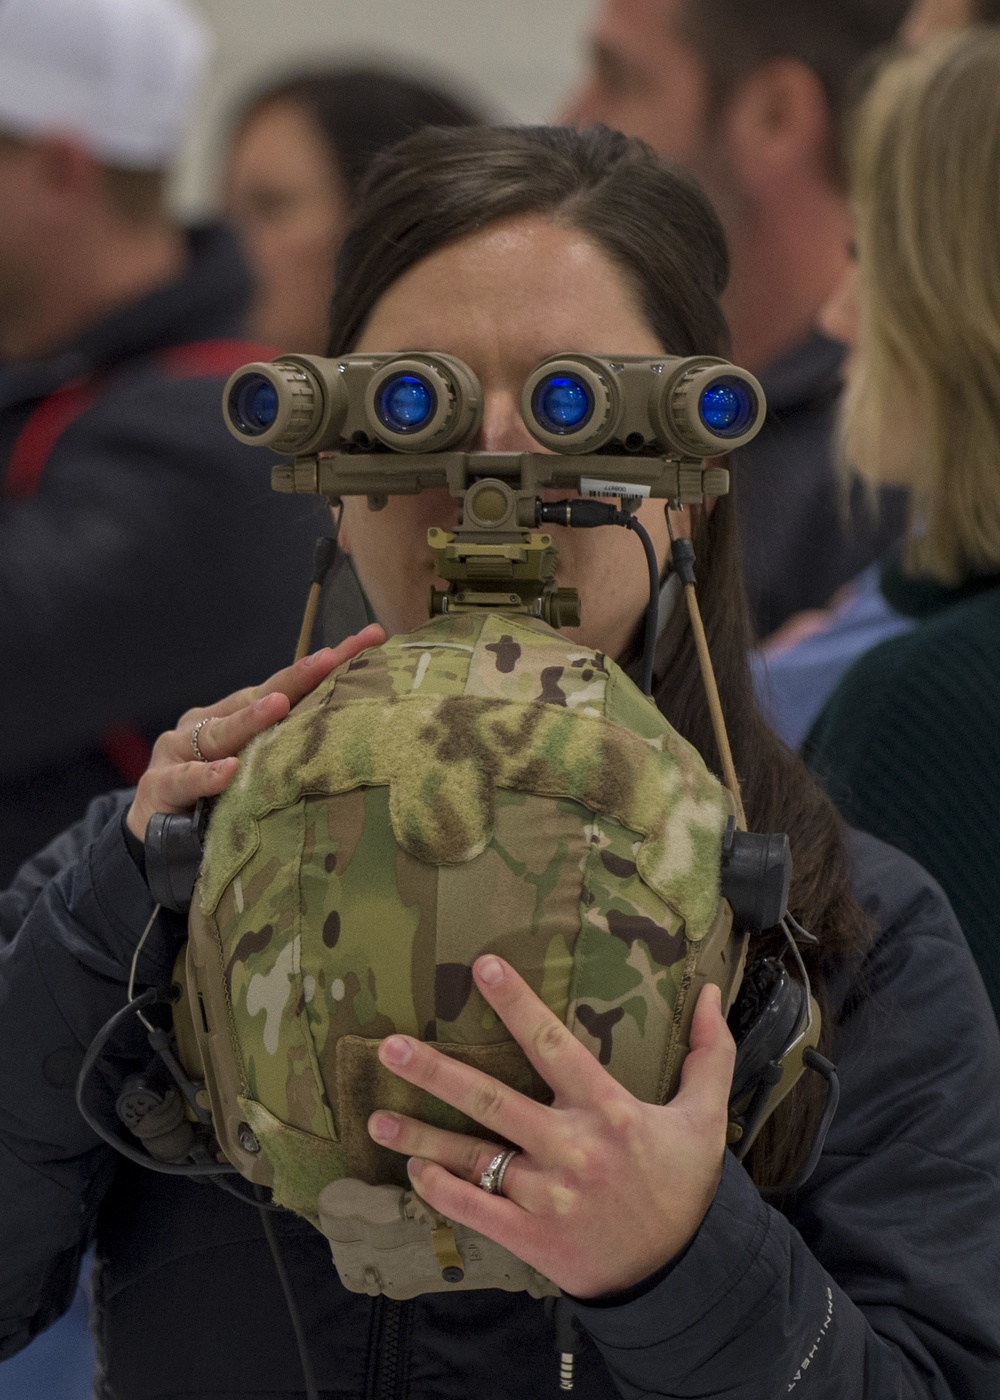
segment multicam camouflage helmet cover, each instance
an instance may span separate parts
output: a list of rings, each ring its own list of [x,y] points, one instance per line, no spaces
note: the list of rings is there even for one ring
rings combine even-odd
[[[220,1145],[239,1170],[326,1232],[347,1286],[400,1296],[454,1286],[554,1289],[503,1250],[437,1217],[408,1190],[404,1159],[373,1143],[365,1125],[375,1107],[393,1108],[455,1130],[489,1136],[454,1110],[384,1071],[377,1057],[378,1042],[393,1031],[419,1037],[542,1100],[550,1093],[473,984],[471,966],[486,951],[503,955],[621,1083],[646,1102],[664,1102],[676,1091],[697,991],[709,979],[720,984],[728,1007],[740,982],[744,949],[719,890],[720,849],[733,802],[699,757],[611,660],[529,618],[481,612],[446,616],[347,663],[247,751],[238,780],[215,807],[192,912],[187,979]]]

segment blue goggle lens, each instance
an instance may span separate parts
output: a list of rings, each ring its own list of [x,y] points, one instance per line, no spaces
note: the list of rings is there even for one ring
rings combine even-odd
[[[395,433],[410,433],[424,428],[437,409],[437,396],[432,386],[423,378],[413,374],[402,374],[388,379],[379,392],[376,406],[379,419],[387,429]]]
[[[239,430],[247,435],[262,435],[274,425],[278,415],[278,394],[272,383],[262,375],[250,374],[237,382],[230,394],[229,407],[231,419]]]
[[[547,432],[559,434],[566,434],[576,431],[586,423],[593,413],[594,406],[591,394],[585,383],[575,377],[566,375],[555,375],[541,381],[533,394],[532,407],[535,418]]]
[[[745,382],[732,378],[721,378],[708,386],[702,394],[699,406],[700,416],[705,426],[718,436],[735,438],[742,435],[752,423],[757,413],[757,398]]]

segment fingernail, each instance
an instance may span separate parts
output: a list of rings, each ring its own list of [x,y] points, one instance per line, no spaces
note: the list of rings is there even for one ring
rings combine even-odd
[[[252,708],[255,713],[263,713],[268,707],[272,696],[266,696],[254,702]]]
[[[426,1164],[422,1159],[412,1158],[407,1161],[407,1171],[410,1178],[419,1180],[425,1169]]]
[[[210,764],[210,769],[213,774],[222,775],[230,772],[234,761],[233,757],[215,761]]]
[[[374,1114],[369,1125],[370,1134],[378,1140],[387,1141],[394,1140],[399,1134],[399,1120],[393,1115],[383,1112]]]
[[[383,1042],[381,1050],[381,1058],[388,1063],[401,1066],[408,1064],[413,1056],[413,1047],[409,1040],[400,1036],[393,1036],[388,1038]]]
[[[476,972],[479,980],[490,986],[497,986],[504,979],[504,967],[500,960],[493,956],[487,956],[480,959],[476,965]]]

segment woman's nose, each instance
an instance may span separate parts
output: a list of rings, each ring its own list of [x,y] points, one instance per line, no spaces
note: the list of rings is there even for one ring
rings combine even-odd
[[[480,428],[471,446],[471,451],[490,452],[517,452],[540,451],[541,447],[530,434],[521,416],[518,402],[512,394],[493,392],[485,395],[483,416]]]

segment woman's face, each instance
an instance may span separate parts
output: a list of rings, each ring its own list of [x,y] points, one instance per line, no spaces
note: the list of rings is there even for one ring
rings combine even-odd
[[[292,100],[278,100],[255,111],[245,123],[233,147],[226,178],[225,214],[240,234],[256,283],[256,297],[251,317],[252,334],[281,350],[320,354],[326,351],[328,312],[332,293],[334,259],[348,219],[347,198],[326,144],[305,110]]]
[[[544,357],[565,351],[659,356],[664,351],[643,315],[635,293],[606,255],[584,235],[537,215],[502,222],[434,253],[405,273],[376,304],[356,348],[358,352],[438,351],[461,358],[478,374],[484,393],[483,426],[468,450],[542,452],[520,417],[519,404],[523,382]],[[390,633],[413,630],[428,619],[428,593],[435,576],[426,535],[430,525],[453,526],[458,503],[441,490],[414,497],[393,497],[382,512],[370,512],[363,498],[346,499],[341,537],[376,613]],[[582,627],[567,634],[617,658],[631,639],[648,598],[648,577],[639,541],[623,528],[606,527],[593,530],[552,529],[559,552],[558,583],[578,589],[582,602]],[[662,570],[669,542],[662,502],[649,501],[638,512],[656,547]],[[674,529],[686,534],[686,522],[678,515]]]

